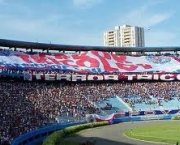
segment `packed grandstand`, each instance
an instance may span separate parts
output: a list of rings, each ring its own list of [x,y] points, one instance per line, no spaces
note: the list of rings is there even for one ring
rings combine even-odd
[[[89,51],[78,54],[70,54],[50,52],[46,53],[38,52],[29,52],[9,50],[2,48],[0,52],[0,136],[1,144],[10,144],[14,140],[21,135],[45,126],[57,123],[99,120],[108,120],[113,121],[117,118],[128,116],[153,115],[175,114],[179,112],[180,106],[180,77],[179,73],[180,69],[180,58],[177,54],[153,55],[134,56],[122,55],[117,55],[112,53],[99,51]]]

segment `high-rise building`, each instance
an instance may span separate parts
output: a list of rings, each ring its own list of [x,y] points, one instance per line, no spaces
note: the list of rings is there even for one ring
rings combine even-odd
[[[122,25],[124,26],[117,26],[112,30],[106,31],[104,34],[104,46],[108,46],[123,47],[143,47],[145,46],[144,33],[144,28],[140,27],[127,25]]]

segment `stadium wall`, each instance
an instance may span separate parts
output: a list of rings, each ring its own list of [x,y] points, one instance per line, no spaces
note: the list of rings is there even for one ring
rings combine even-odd
[[[49,135],[55,131],[66,128],[66,127],[82,124],[86,123],[84,122],[81,122],[77,123],[70,123],[58,124],[42,128],[38,129],[28,133],[22,135],[15,139],[11,144],[12,145],[35,145],[40,142],[42,141]]]
[[[55,131],[71,126],[77,125],[79,124],[83,124],[86,122],[81,122],[79,123],[72,123],[58,124],[51,126],[46,127],[39,129],[33,131],[25,134],[15,139],[11,145],[34,145],[42,141],[49,135]],[[155,115],[145,116],[147,115],[141,116],[130,116],[120,117],[114,118],[111,122],[111,124],[114,124],[122,122],[128,122],[139,121],[156,120],[168,120],[172,118],[175,114],[169,114],[165,115]]]
[[[150,116],[141,116],[127,117],[115,118],[112,120],[112,124],[114,124],[122,122],[127,122],[142,121],[157,120],[169,120],[175,115],[152,115]]]

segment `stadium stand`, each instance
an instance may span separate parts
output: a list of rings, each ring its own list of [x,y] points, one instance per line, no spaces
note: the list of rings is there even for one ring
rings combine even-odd
[[[180,85],[178,73],[180,69],[180,59],[178,55],[173,55],[169,54],[163,55],[129,56],[124,55],[120,56],[106,52],[90,51],[78,54],[48,53],[27,52],[19,51],[5,50],[1,49],[0,53],[0,136],[1,144],[10,144],[14,139],[23,134],[42,127],[57,123],[85,121],[87,114],[108,115],[115,113],[119,113],[137,111],[141,111],[175,109],[180,109],[180,94],[179,96]],[[124,79],[126,74],[130,75]],[[113,61],[109,60],[113,57]],[[139,82],[140,80],[144,82]]]
[[[165,83],[167,82],[159,83],[102,83],[98,84],[88,83],[74,83],[46,83],[28,82],[24,83],[18,82],[0,82],[0,106],[1,114],[0,112],[1,136],[2,140],[11,140],[26,132],[31,131],[40,127],[51,124],[57,122],[64,122],[68,120],[72,121],[77,120],[81,120],[85,118],[85,114],[89,114],[94,113],[99,114],[103,112],[102,108],[98,107],[100,102],[107,102],[112,103],[112,107],[111,112],[107,112],[110,110],[104,110],[108,113],[114,113],[122,110],[123,105],[119,100],[115,100],[116,103],[119,102],[119,106],[116,108],[112,100],[117,98],[114,96],[118,96],[131,107],[134,105],[136,110],[140,108],[136,107],[137,103],[141,109],[147,109],[150,105],[149,109],[153,110],[156,103],[156,109],[160,106],[164,107],[163,103],[167,104],[174,100],[175,103],[173,108],[180,107],[180,102],[178,101],[180,97],[176,95],[179,88],[179,82]],[[158,107],[158,102],[153,101],[149,96],[148,93],[152,95],[154,98],[159,100],[159,105]],[[128,111],[128,107],[127,109],[123,111]],[[89,103],[89,102],[93,102],[93,104]],[[143,86],[146,88],[144,90]],[[98,105],[93,105],[95,103]]]

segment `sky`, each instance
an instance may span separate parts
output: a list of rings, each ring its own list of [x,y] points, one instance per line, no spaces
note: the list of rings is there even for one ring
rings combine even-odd
[[[80,45],[103,46],[103,32],[113,29],[115,26],[127,24],[139,26],[145,28],[145,40],[146,46],[180,46],[180,8],[179,10],[180,0],[0,0],[0,39],[8,39],[25,41],[49,43],[62,44]]]

